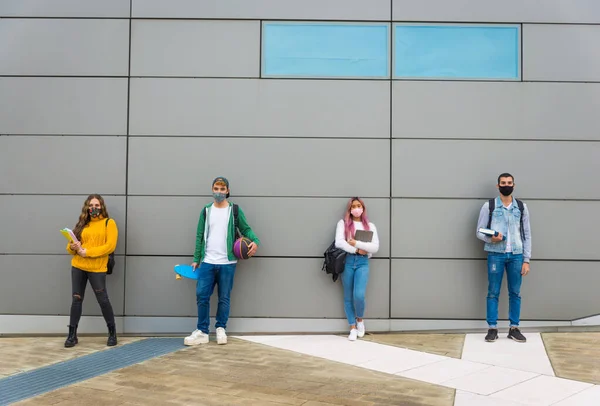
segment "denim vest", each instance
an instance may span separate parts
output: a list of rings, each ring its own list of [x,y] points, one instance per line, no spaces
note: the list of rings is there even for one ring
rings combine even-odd
[[[523,254],[523,242],[521,238],[520,227],[520,221],[522,214],[514,198],[510,209],[506,209],[501,201],[500,197],[497,197],[495,203],[495,208],[492,214],[491,229],[500,232],[506,237],[509,229],[510,230],[512,250],[508,250],[515,254]],[[506,252],[506,246],[507,240],[496,243],[486,243],[484,247],[485,251],[498,253],[502,253]]]

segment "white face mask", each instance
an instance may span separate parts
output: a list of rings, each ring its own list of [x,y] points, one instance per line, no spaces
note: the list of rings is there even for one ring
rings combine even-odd
[[[351,214],[355,217],[360,217],[362,215],[363,211],[363,209],[361,208],[355,208],[351,210]]]

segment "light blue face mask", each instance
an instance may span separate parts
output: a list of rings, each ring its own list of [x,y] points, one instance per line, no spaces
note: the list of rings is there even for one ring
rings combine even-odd
[[[213,197],[216,202],[219,203],[223,202],[226,198],[226,194],[224,193],[213,193]]]

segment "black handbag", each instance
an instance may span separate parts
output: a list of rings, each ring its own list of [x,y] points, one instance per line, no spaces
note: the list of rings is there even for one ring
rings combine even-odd
[[[324,253],[324,262],[322,268],[322,270],[328,274],[332,274],[332,279],[335,283],[339,277],[339,275],[343,273],[345,265],[346,255],[345,251],[336,247],[334,241],[328,248]]]

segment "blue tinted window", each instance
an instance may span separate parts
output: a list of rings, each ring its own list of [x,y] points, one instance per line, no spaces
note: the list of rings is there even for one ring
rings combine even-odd
[[[520,39],[518,26],[443,25],[395,25],[394,52],[394,76],[404,78],[494,79],[517,80],[520,76]]]
[[[385,24],[354,24],[282,23],[263,23],[263,76],[306,77],[347,77],[368,78],[389,77],[389,26]]]

